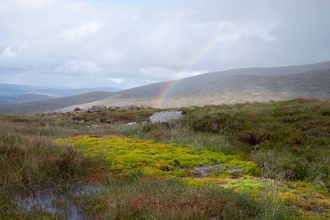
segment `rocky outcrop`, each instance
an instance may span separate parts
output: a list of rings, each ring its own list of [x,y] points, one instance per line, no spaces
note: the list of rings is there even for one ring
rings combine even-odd
[[[154,114],[150,117],[149,118],[151,124],[156,123],[168,122],[169,121],[179,119],[183,117],[182,111],[165,111],[161,112],[158,112]]]

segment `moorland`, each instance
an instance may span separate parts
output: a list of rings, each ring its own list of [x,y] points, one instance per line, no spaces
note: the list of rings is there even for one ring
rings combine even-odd
[[[156,108],[128,110],[112,109],[101,112],[83,112],[56,114],[0,114],[0,219],[7,219],[326,219],[330,218],[330,101],[314,99],[293,99],[286,101],[259,103],[245,103],[229,105],[208,105],[199,107],[170,109],[182,111],[185,117],[170,122],[153,124],[145,123],[153,113],[165,110]],[[138,125],[126,125],[135,121]]]

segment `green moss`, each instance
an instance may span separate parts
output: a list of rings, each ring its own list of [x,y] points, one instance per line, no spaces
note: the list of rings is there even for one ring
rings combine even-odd
[[[151,140],[144,140],[136,138],[118,137],[111,136],[98,138],[87,136],[80,136],[66,139],[57,139],[56,142],[67,143],[71,143],[73,147],[88,157],[101,157],[107,162],[111,171],[123,172],[127,172],[132,169],[149,167],[147,172],[153,172],[163,174],[168,174],[180,176],[184,175],[186,171],[182,171],[182,168],[190,168],[199,166],[214,165],[221,165],[227,169],[231,169],[235,168],[240,169],[245,173],[254,173],[258,170],[254,162],[244,161],[239,155],[226,155],[220,152],[214,152],[202,147],[197,150],[192,150],[187,147],[182,147],[172,144],[168,144],[156,143]]]

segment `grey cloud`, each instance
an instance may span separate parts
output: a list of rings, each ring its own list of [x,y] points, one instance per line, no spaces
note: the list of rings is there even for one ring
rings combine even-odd
[[[102,2],[61,0],[3,0],[0,4],[0,70],[1,82],[55,85],[64,81],[70,87],[120,86],[126,88],[179,77],[184,77],[207,71],[215,71],[241,67],[291,65],[325,61],[330,60],[330,47],[328,41],[330,34],[330,16],[327,10],[330,6],[330,1],[305,1],[291,0],[267,1],[261,0],[241,1],[237,0],[229,1],[210,0],[206,1],[193,0],[171,1],[142,1],[137,3],[116,5],[111,1]]]

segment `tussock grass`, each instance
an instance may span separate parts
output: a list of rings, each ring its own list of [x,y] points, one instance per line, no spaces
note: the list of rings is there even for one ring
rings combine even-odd
[[[140,177],[134,181],[123,185],[112,193],[106,196],[106,207],[103,215],[108,219],[271,219],[269,218],[264,218],[266,215],[265,207],[261,206],[259,202],[247,194],[234,192],[232,190],[221,188],[215,185],[207,185],[199,187],[185,184],[177,179],[169,178],[158,179],[147,177]],[[276,212],[272,219],[284,219],[285,216],[282,208],[280,212]]]
[[[281,102],[261,103],[249,103],[230,106],[219,106],[214,109],[206,108],[195,111],[188,112],[187,116],[184,120],[186,124],[190,124],[195,131],[199,131],[217,134],[227,135],[231,145],[258,163],[261,169],[265,162],[286,173],[287,180],[302,180],[307,179],[314,180],[321,179],[328,188],[329,182],[329,171],[330,163],[329,159],[330,153],[328,149],[330,142],[330,117],[328,116],[330,111],[330,102],[307,99],[299,99]]]
[[[0,185],[24,184],[58,183],[68,181],[74,181],[83,176],[91,174],[98,165],[98,161],[93,161],[77,154],[72,148],[62,145],[55,144],[50,140],[38,134],[38,132],[27,126],[6,121],[0,121],[0,165],[1,169],[0,176]]]

